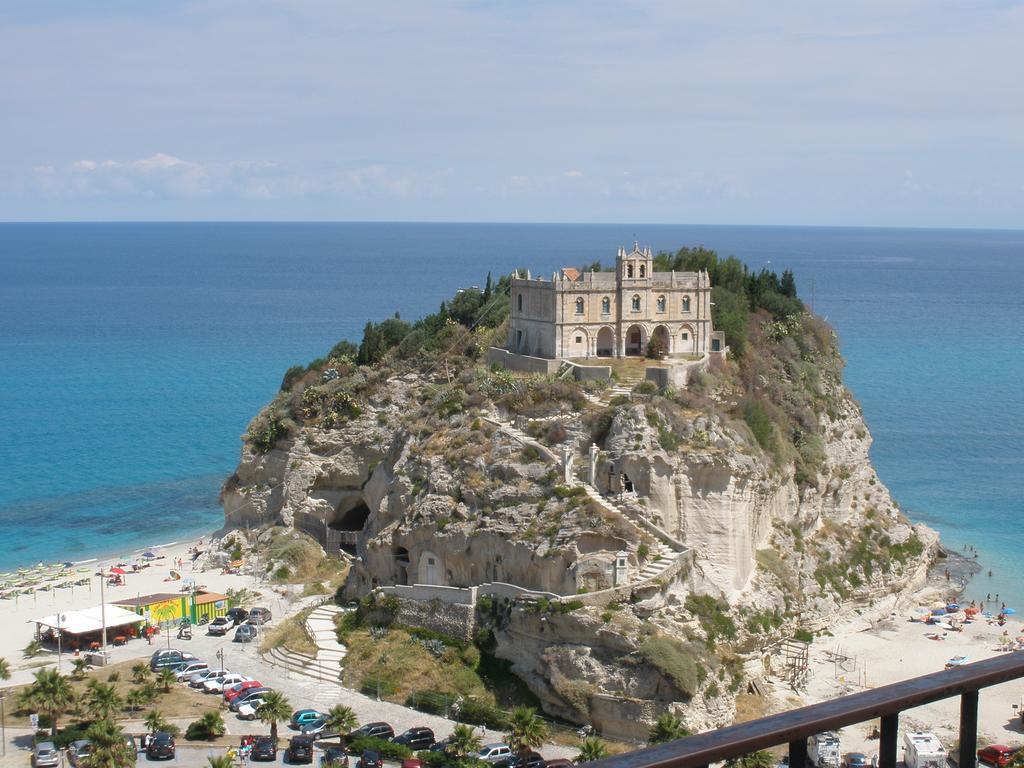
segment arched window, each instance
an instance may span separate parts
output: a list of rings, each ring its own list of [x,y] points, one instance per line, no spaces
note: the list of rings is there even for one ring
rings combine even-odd
[[[662,295],[657,298],[656,308],[658,313],[664,313],[666,309],[666,298]]]
[[[607,297],[603,297],[601,305],[601,310],[602,314],[610,314],[610,299]]]
[[[641,300],[639,295],[634,295],[632,298],[632,311],[639,312],[641,307]]]
[[[634,275],[634,267],[632,263],[628,263],[626,269],[627,275],[626,273],[627,278],[632,278]]]
[[[518,312],[522,312],[523,302],[523,297],[521,293],[517,295],[517,310]]]
[[[643,264],[639,265],[639,277],[644,279],[645,275],[645,266],[646,265]]]
[[[690,311],[690,297],[687,296],[682,298],[682,310],[685,314]]]
[[[580,315],[584,314],[584,299],[581,297],[576,299],[575,304],[575,314]]]

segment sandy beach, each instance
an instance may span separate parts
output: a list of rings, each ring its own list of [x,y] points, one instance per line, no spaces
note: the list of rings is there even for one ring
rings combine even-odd
[[[996,619],[983,617],[963,625],[963,631],[949,631],[922,623],[923,609],[949,598],[950,586],[941,583],[941,566],[937,566],[928,586],[912,594],[878,601],[872,608],[843,618],[830,630],[832,636],[817,637],[811,647],[808,686],[796,692],[779,678],[773,678],[772,711],[780,711],[942,670],[952,657],[965,656],[968,663],[1007,653],[1007,642],[1024,635],[1023,619],[1014,614],[1000,627]],[[1013,746],[1024,744],[1019,708],[1024,692],[1024,679],[982,690],[979,707],[979,744],[1002,743]],[[958,696],[906,712],[900,717],[901,745],[903,731],[932,731],[949,749],[958,738],[959,702]],[[862,751],[871,756],[878,753],[878,740],[867,737],[877,720],[842,730],[842,751]],[[986,597],[969,585],[962,602]]]
[[[51,589],[0,601],[0,621],[6,629],[0,635],[0,658],[5,658],[11,664],[12,676],[4,685],[15,685],[31,681],[32,673],[41,667],[56,662],[56,654],[47,652],[33,658],[24,658],[22,650],[34,637],[36,619],[56,613],[91,608],[101,604],[100,577],[93,576],[101,567],[105,570],[126,558],[113,557],[76,564],[72,575],[54,580],[56,584],[88,580],[87,584]],[[189,550],[197,546],[201,551],[209,543],[209,537],[195,540],[178,542],[154,548],[155,559],[136,573],[127,568],[123,586],[103,586],[105,602],[109,604],[117,600],[158,593],[176,593],[182,590],[183,579],[194,578],[197,587],[223,594],[228,590],[245,588],[260,593],[262,601],[280,617],[289,611],[290,594],[279,587],[275,590],[249,573],[225,574],[220,567],[205,567],[202,556],[193,565]],[[120,647],[108,647],[111,663],[149,654],[153,650],[144,640],[135,639]],[[182,580],[171,580],[171,570],[179,571],[177,564],[179,557],[183,563],[180,569]],[[127,562],[131,563],[146,550],[127,553]],[[69,670],[72,656],[64,655],[65,671]]]

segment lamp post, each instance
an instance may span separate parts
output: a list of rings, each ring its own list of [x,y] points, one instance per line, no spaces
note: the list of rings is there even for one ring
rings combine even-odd
[[[223,649],[219,649],[216,653],[216,658],[220,661],[221,667],[221,673],[223,676],[224,668],[224,653]]]
[[[62,623],[66,618],[66,616],[58,611],[57,618],[57,633],[58,659],[57,670],[59,675],[61,672],[62,650]]]

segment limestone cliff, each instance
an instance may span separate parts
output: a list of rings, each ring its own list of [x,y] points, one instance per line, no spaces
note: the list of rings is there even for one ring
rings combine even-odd
[[[461,330],[454,347],[467,351],[422,364],[396,353],[370,366],[357,366],[348,355],[335,356],[305,371],[252,423],[237,470],[222,489],[227,526],[283,525],[299,529],[354,559],[344,595],[356,598],[381,585],[424,584],[469,587],[490,586],[505,597],[477,617],[497,656],[509,659],[549,712],[581,722],[592,721],[607,733],[636,738],[659,713],[677,710],[694,728],[724,723],[732,717],[732,696],[742,681],[742,654],[800,626],[808,629],[840,607],[913,586],[938,544],[933,533],[904,519],[869,463],[870,438],[859,407],[841,381],[841,361],[832,331],[809,314],[780,323],[767,316],[751,317],[749,346],[742,361],[709,361],[684,390],[658,390],[648,382],[636,385],[629,397],[615,396],[608,381],[591,384],[485,368],[478,351],[502,330]]]

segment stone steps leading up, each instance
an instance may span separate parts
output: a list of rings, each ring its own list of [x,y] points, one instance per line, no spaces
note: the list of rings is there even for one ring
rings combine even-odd
[[[331,605],[324,605],[313,610],[306,619],[306,630],[318,648],[316,657],[279,647],[273,648],[263,656],[266,660],[295,674],[315,680],[339,684],[341,679],[341,663],[347,651],[344,645],[337,641],[334,619],[343,610],[339,607]]]

